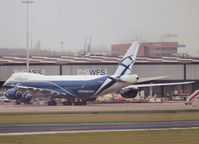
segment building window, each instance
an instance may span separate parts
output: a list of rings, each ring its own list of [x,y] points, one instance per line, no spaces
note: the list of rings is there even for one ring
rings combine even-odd
[[[160,50],[164,51],[171,50],[177,50],[177,48],[173,47],[171,47],[167,48],[163,47],[161,48],[156,48],[156,50]]]
[[[120,51],[122,49],[118,47],[114,47],[114,48],[111,49],[115,51]]]

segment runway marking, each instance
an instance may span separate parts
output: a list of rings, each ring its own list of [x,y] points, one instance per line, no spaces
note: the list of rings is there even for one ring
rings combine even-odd
[[[186,129],[184,130],[189,129],[199,129],[199,127],[191,127],[189,128],[167,128],[151,129],[129,129],[113,130],[95,130],[79,131],[59,131],[43,132],[26,132],[10,133],[0,133],[0,136],[4,136],[17,135],[29,135],[44,134],[53,134],[68,133],[88,133],[103,132],[121,132],[136,131],[152,131],[163,130],[161,131],[166,130],[182,130]]]

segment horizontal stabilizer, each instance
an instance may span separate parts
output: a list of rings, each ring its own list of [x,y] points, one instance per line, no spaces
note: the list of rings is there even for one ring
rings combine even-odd
[[[139,79],[137,82],[138,83],[146,82],[156,80],[167,78],[169,76],[160,76],[156,77],[152,77],[140,78]]]
[[[112,80],[117,82],[121,82],[122,81],[118,78],[116,78],[112,76],[108,76],[108,78]]]
[[[138,83],[136,82],[140,79],[139,78],[136,74],[131,74],[133,75],[124,75],[119,77],[119,78],[113,75],[114,76],[109,76],[108,78],[114,81],[119,82],[123,82],[131,84]]]

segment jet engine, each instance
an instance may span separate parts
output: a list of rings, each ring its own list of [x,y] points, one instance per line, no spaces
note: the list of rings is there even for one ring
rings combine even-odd
[[[22,92],[18,91],[14,88],[10,88],[12,89],[8,89],[5,94],[8,99],[12,99],[16,100],[16,104],[19,104],[23,102],[23,103],[27,104],[31,104],[32,102],[32,96],[26,92]]]
[[[16,89],[14,88],[10,88],[12,89],[8,89],[5,94],[5,96],[9,99],[16,99],[15,95],[16,93]]]
[[[120,93],[123,98],[133,98],[137,96],[138,90],[139,89],[134,89],[124,88],[122,89],[121,89]]]

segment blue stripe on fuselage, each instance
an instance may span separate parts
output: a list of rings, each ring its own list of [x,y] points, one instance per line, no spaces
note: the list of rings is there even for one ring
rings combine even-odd
[[[98,95],[104,91],[109,88],[117,82],[111,80],[111,81],[104,86],[96,95]]]
[[[66,95],[66,96],[89,97],[94,96],[95,92],[97,91],[107,78],[107,76],[106,76],[91,80],[79,81],[27,81],[15,82],[17,81],[10,82],[5,85],[5,88],[9,88],[14,87],[14,86],[19,84],[20,85],[28,87],[32,87],[54,91],[61,93],[65,93]],[[104,88],[103,89],[104,91]]]

